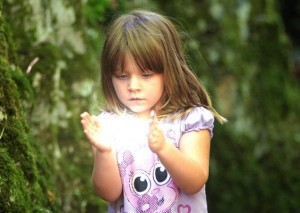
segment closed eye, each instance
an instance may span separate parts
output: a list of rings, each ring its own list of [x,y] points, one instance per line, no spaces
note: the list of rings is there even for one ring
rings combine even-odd
[[[152,74],[143,74],[142,76],[146,78],[148,78],[152,76]]]
[[[144,78],[149,78],[153,76],[154,74],[154,72],[152,71],[144,71],[142,75]]]
[[[114,76],[115,77],[119,79],[127,79],[128,77],[129,76],[125,73],[115,73]]]

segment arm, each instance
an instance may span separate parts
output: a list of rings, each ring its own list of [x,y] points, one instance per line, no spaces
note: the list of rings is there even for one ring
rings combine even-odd
[[[103,142],[103,139],[101,133],[101,129],[99,121],[97,120],[95,116],[91,116],[87,113],[81,113],[81,121],[85,135],[86,135],[92,145],[93,152],[94,158],[94,167],[92,176],[92,180],[96,193],[103,199],[109,202],[113,202],[119,198],[122,192],[122,185],[117,163],[115,152],[112,146]]]
[[[193,194],[199,191],[207,181],[209,174],[209,166],[210,144],[210,140],[211,140],[209,131],[207,130],[194,131],[186,133],[181,137],[179,150],[171,144],[165,141],[165,138],[160,128],[152,124],[152,133],[155,133],[149,135],[149,146],[152,151],[158,155],[158,157],[169,173],[178,187],[187,194]]]
[[[109,202],[113,202],[117,200],[120,196],[122,192],[122,185],[117,163],[115,152],[113,151],[102,152],[98,150],[95,151],[94,160],[94,167],[92,176],[92,180],[94,188],[97,194],[103,199]],[[93,149],[95,149],[94,146]]]

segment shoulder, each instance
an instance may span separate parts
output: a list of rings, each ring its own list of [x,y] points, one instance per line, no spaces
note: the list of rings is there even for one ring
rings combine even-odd
[[[214,117],[212,113],[207,109],[203,107],[194,107],[187,115],[182,118],[182,120],[185,120],[187,122],[198,123],[200,122],[205,123],[209,123],[214,122]]]
[[[209,130],[212,137],[212,132],[214,125],[214,117],[212,113],[210,111],[203,107],[194,107],[187,115],[181,118],[181,128],[183,132],[197,131],[205,129]]]

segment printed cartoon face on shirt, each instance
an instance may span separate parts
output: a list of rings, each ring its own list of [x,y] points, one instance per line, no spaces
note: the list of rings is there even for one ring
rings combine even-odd
[[[121,174],[123,181],[124,193],[126,198],[129,202],[136,210],[136,212],[165,212],[171,209],[175,202],[179,194],[179,190],[175,185],[166,169],[159,161],[155,155],[151,153],[147,147],[142,147],[144,148],[137,150],[134,154],[128,151],[123,154],[123,160],[120,165]]]

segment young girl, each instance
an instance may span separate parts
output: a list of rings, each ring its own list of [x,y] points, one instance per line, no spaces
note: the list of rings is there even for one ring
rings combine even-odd
[[[81,122],[85,133],[93,147],[94,161],[94,167],[92,178],[95,190],[100,197],[109,202],[109,212],[173,212],[207,212],[205,186],[209,173],[210,142],[212,135],[214,117],[221,121],[226,121],[213,108],[208,94],[195,75],[188,67],[182,50],[178,33],[175,27],[169,19],[156,13],[145,11],[134,11],[128,14],[122,15],[115,19],[110,28],[103,48],[101,77],[104,95],[107,105],[98,117],[85,112],[81,114]]]

